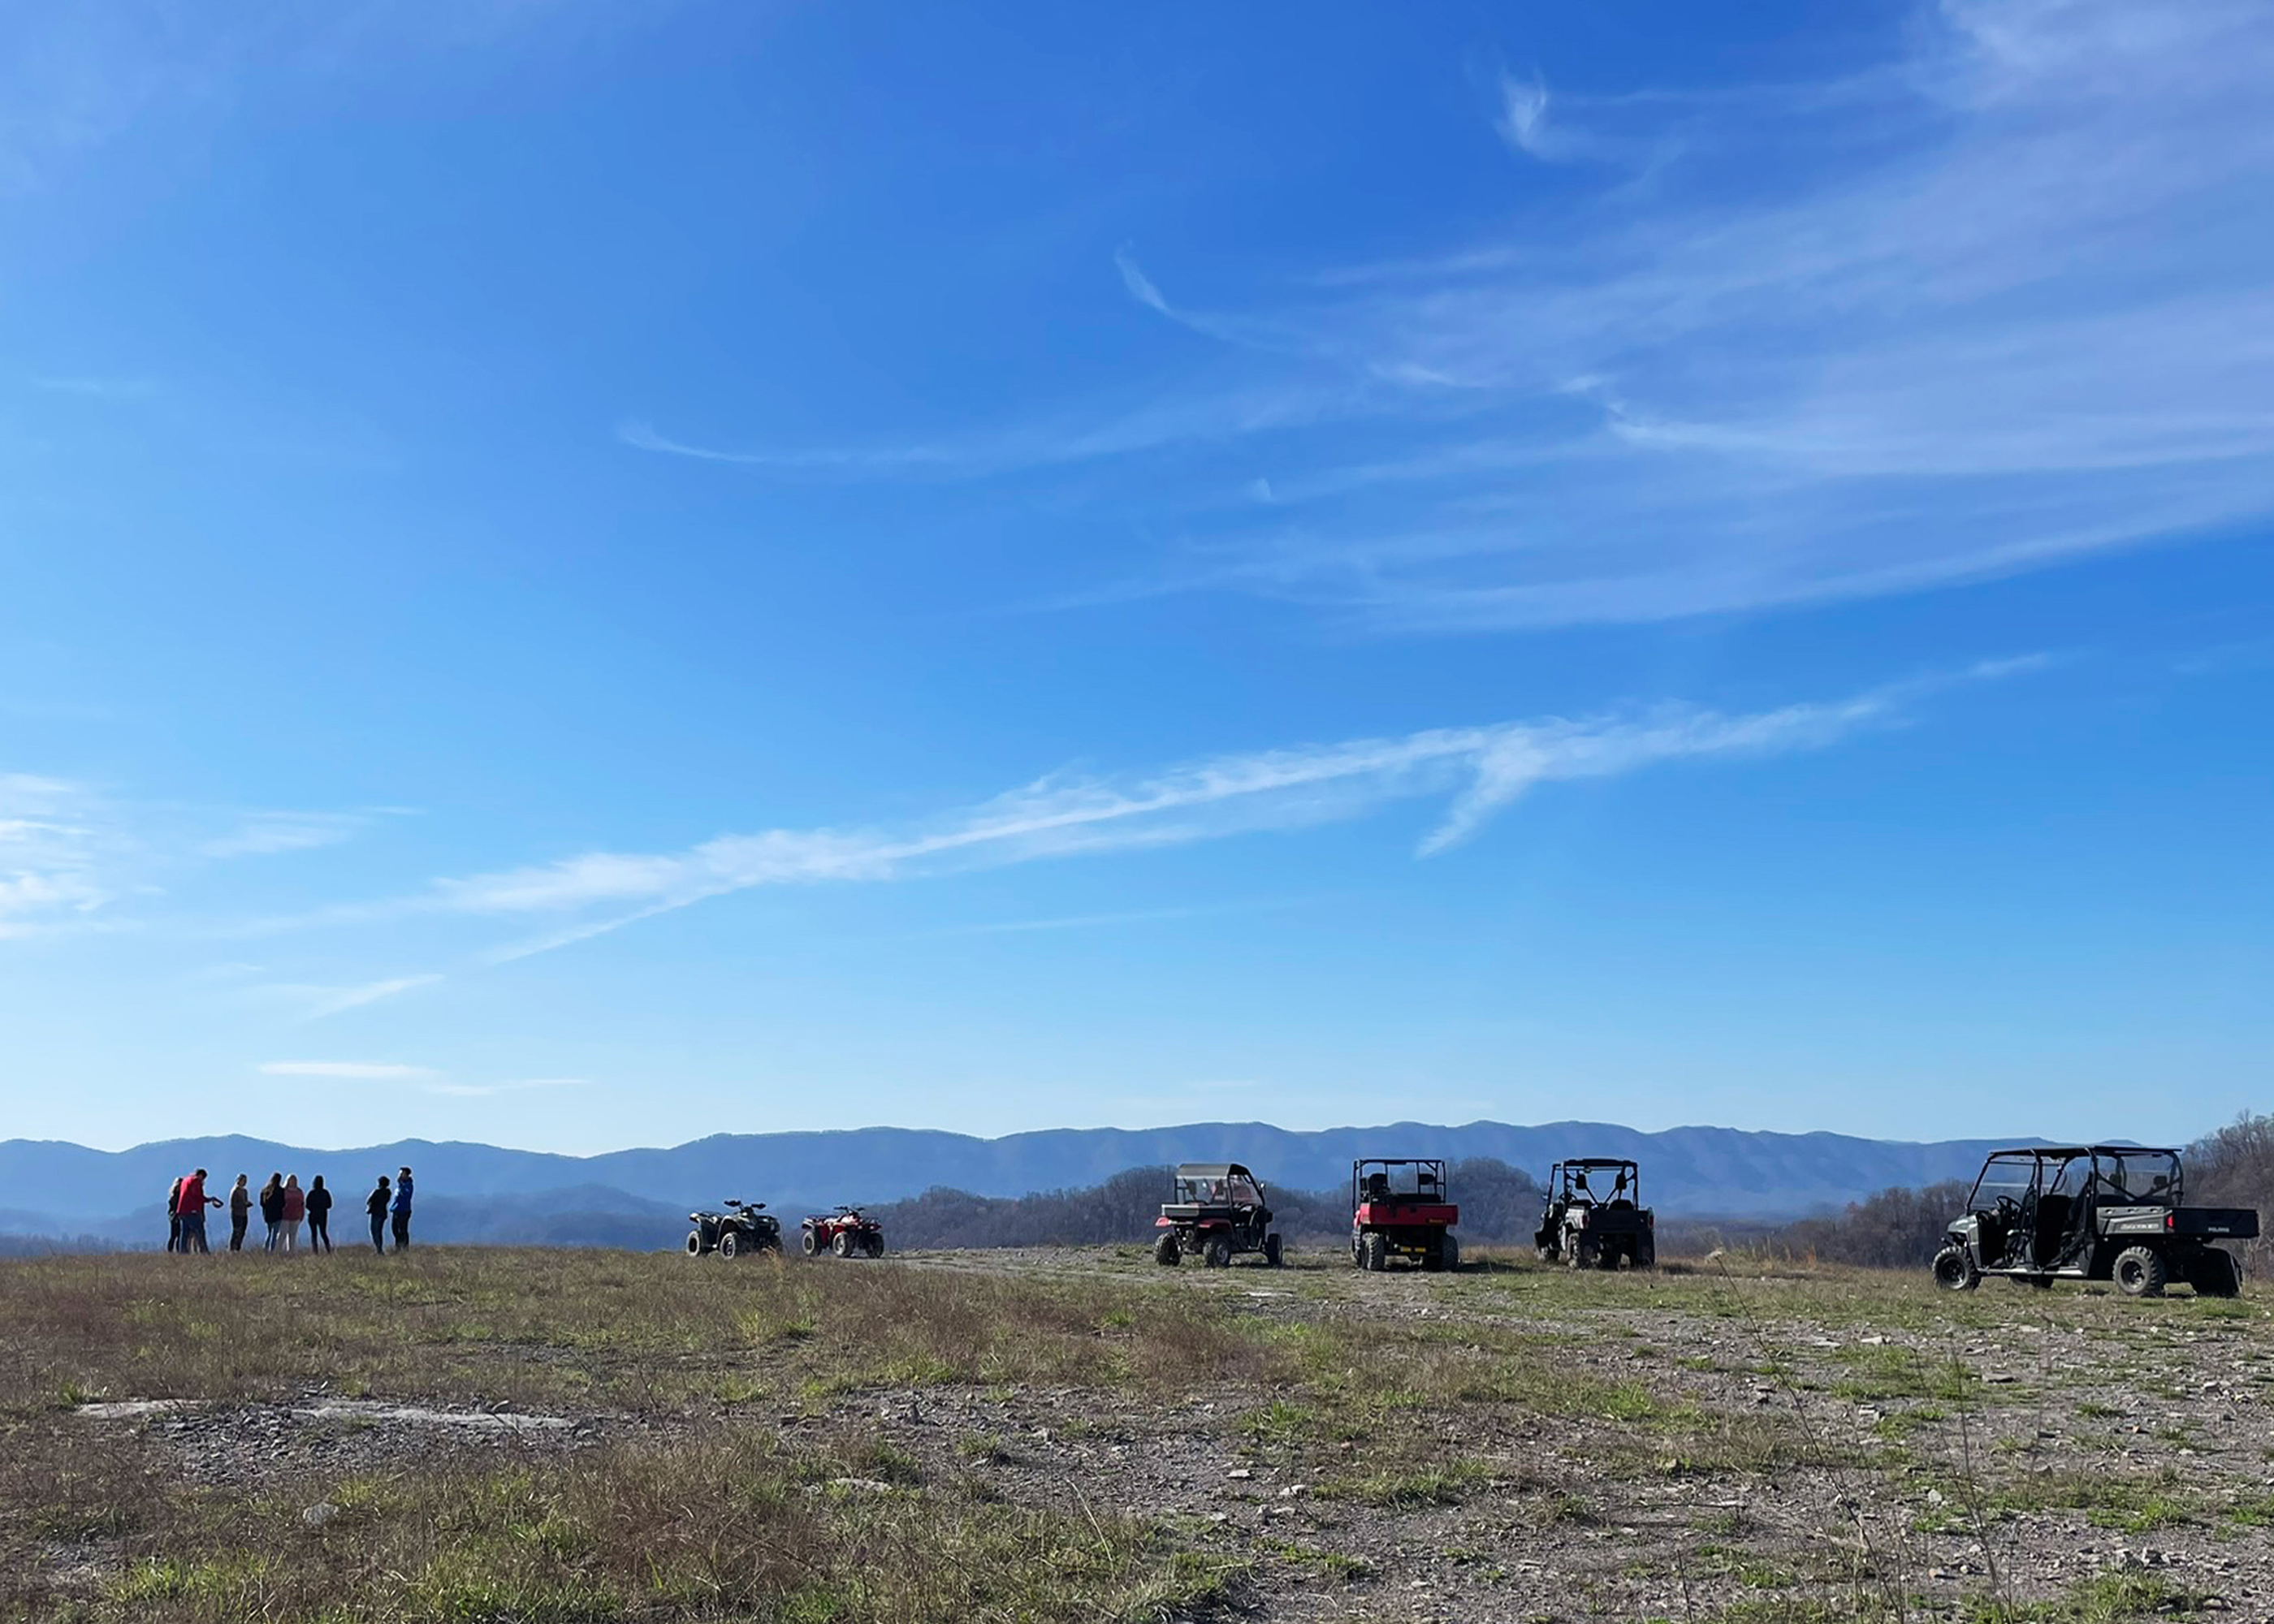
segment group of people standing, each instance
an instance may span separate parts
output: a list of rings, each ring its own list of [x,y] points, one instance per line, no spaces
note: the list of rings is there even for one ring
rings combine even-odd
[[[257,1205],[265,1229],[264,1251],[297,1252],[304,1222],[311,1252],[333,1251],[328,1222],[335,1199],[319,1174],[304,1191],[297,1175],[275,1174],[256,1193],[249,1188],[249,1175],[238,1174],[226,1202],[207,1193],[207,1169],[200,1169],[172,1184],[168,1199],[169,1252],[207,1253],[207,1214],[209,1207],[228,1209],[230,1222],[230,1252],[243,1251],[252,1212]],[[413,1193],[412,1169],[405,1165],[394,1181],[380,1176],[365,1203],[373,1250],[384,1254],[390,1225],[396,1252],[409,1249]]]

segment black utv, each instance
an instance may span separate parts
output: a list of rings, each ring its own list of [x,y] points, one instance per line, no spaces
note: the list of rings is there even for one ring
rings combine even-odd
[[[1952,1222],[1932,1267],[1937,1283],[1954,1290],[1972,1289],[1986,1274],[2048,1287],[2057,1279],[2112,1281],[2127,1296],[2160,1296],[2167,1283],[2187,1283],[2201,1296],[2231,1297],[2240,1294],[2241,1277],[2237,1259],[2216,1243],[2257,1237],[2260,1220],[2255,1209],[2186,1207],[2180,1154],[2171,1149],[2106,1145],[2000,1150],[1989,1155],[1962,1215]]]
[[[693,1228],[685,1243],[685,1252],[692,1258],[714,1253],[727,1259],[764,1252],[781,1252],[782,1245],[779,1220],[764,1209],[766,1204],[728,1199],[724,1203],[725,1211],[690,1213],[689,1219]]]
[[[1185,1254],[1198,1254],[1208,1267],[1225,1267],[1236,1253],[1261,1253],[1269,1267],[1283,1265],[1283,1237],[1270,1228],[1272,1214],[1260,1182],[1246,1167],[1234,1163],[1186,1163],[1175,1169],[1171,1201],[1163,1204],[1156,1222],[1156,1261],[1174,1267]]]
[[[1617,1269],[1623,1261],[1633,1268],[1652,1267],[1655,1261],[1654,1212],[1639,1203],[1639,1167],[1630,1160],[1616,1158],[1577,1158],[1555,1164],[1548,1176],[1545,1207],[1533,1239],[1538,1258],[1546,1262],[1561,1261],[1572,1269]],[[1590,1173],[1599,1181],[1609,1174],[1612,1182],[1607,1194],[1591,1185]]]

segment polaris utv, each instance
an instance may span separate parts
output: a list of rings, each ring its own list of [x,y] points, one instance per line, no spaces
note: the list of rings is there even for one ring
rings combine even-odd
[[[2000,1150],[1988,1156],[1962,1215],[1953,1221],[1931,1267],[1938,1284],[1954,1290],[1972,1289],[1984,1274],[1997,1274],[2046,1289],[2057,1279],[2112,1281],[2129,1297],[2159,1296],[2168,1282],[2188,1283],[2198,1295],[2232,1298],[2241,1289],[2239,1261],[2216,1243],[2258,1237],[2260,1218],[2255,1209],[2185,1207],[2180,1153],[2171,1149],[2105,1145]]]
[[[1162,1205],[1156,1224],[1156,1262],[1174,1267],[1186,1253],[1197,1253],[1209,1267],[1225,1267],[1236,1253],[1261,1253],[1271,1267],[1283,1264],[1283,1238],[1269,1228],[1272,1214],[1258,1179],[1240,1164],[1182,1164],[1175,1169],[1171,1200]]]
[[[774,1216],[764,1211],[765,1204],[727,1199],[724,1203],[725,1211],[690,1213],[689,1219],[694,1227],[687,1239],[684,1249],[690,1258],[715,1252],[727,1259],[763,1252],[780,1252],[782,1244],[779,1224]]]
[[[1580,1158],[1555,1164],[1547,1181],[1547,1198],[1534,1240],[1537,1255],[1542,1261],[1562,1261],[1572,1269],[1617,1269],[1623,1260],[1634,1268],[1651,1267],[1655,1262],[1654,1212],[1639,1205],[1639,1169],[1633,1161],[1622,1159]],[[1589,1173],[1615,1175],[1609,1194],[1602,1195],[1591,1186]]]

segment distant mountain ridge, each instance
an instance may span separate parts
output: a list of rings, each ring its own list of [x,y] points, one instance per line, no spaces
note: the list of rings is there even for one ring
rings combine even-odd
[[[374,1177],[408,1163],[418,1172],[421,1207],[447,1200],[455,1228],[479,1231],[483,1206],[572,1206],[652,1217],[658,1208],[708,1206],[730,1194],[765,1200],[787,1214],[840,1201],[884,1202],[940,1187],[1003,1197],[1097,1184],[1124,1169],[1186,1161],[1239,1160],[1270,1184],[1318,1191],[1345,1181],[1352,1157],[1372,1154],[1495,1158],[1542,1177],[1553,1161],[1577,1154],[1630,1156],[1642,1164],[1645,1197],[1665,1215],[1783,1219],[1838,1207],[1886,1188],[1973,1175],[1986,1150],[2018,1141],[1975,1139],[1916,1143],[1698,1126],[1648,1132],[1608,1124],[1430,1125],[1411,1123],[1297,1132],[1261,1124],[1203,1123],[1155,1129],[1057,1129],[983,1139],[942,1131],[890,1128],[718,1135],[669,1148],[631,1149],[580,1157],[466,1143],[412,1140],[343,1150],[319,1150],[237,1136],[164,1141],[109,1153],[60,1141],[0,1140],[0,1233],[83,1232],[131,1238],[147,1227],[173,1177],[199,1165],[211,1169],[217,1194],[242,1170],[258,1184],[272,1170],[325,1174],[352,1217]]]

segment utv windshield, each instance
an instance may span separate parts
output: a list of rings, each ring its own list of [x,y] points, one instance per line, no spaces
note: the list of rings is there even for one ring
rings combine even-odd
[[[1987,1211],[1994,1208],[2001,1197],[2020,1204],[2035,1184],[2039,1159],[2032,1154],[1994,1155],[1985,1165],[1968,1205],[1970,1211]]]
[[[1255,1206],[1261,1204],[1260,1194],[1253,1179],[1241,1174],[1220,1177],[1179,1177],[1176,1179],[1177,1198],[1180,1203],[1197,1205]]]
[[[2137,1205],[2176,1205],[2180,1199],[2180,1171],[2177,1155],[2165,1150],[2103,1152],[2097,1158],[2103,1199],[2112,1203]]]

